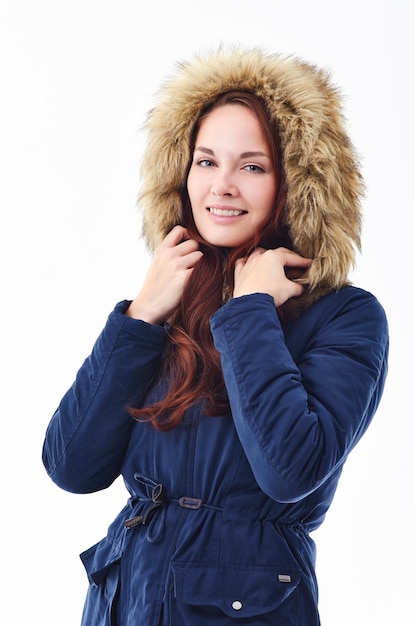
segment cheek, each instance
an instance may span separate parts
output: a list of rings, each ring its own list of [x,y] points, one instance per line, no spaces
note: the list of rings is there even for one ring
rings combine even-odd
[[[192,201],[192,197],[193,193],[192,188],[192,178],[190,174],[188,176],[186,185],[187,191],[190,201]]]
[[[261,217],[265,220],[269,218],[274,210],[275,201],[276,197],[276,191],[274,187],[266,189],[262,188],[256,196],[258,205],[259,203]]]
[[[191,201],[196,198],[200,189],[200,181],[198,176],[194,169],[191,169],[188,176],[187,181],[187,189],[189,197]]]
[[[187,180],[187,192],[190,204],[191,213],[193,217],[194,222],[197,228],[201,227],[200,226],[201,212],[200,208],[202,204],[200,184],[198,177],[193,174],[189,173]]]

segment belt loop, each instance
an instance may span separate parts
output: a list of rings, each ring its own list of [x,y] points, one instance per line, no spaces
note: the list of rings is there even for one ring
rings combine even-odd
[[[167,496],[166,491],[163,485],[162,484],[158,484],[153,487],[152,492],[152,499],[154,503],[158,503],[162,504],[166,502]]]
[[[152,501],[142,514],[129,519],[125,520],[124,524],[125,528],[130,529],[138,525],[144,525],[148,526],[153,519],[155,511],[162,507],[167,501],[167,495],[164,486],[148,479],[144,481],[141,476],[138,480],[147,486],[152,486],[152,493],[151,495]]]

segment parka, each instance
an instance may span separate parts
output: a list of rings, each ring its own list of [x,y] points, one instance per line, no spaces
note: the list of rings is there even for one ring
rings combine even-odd
[[[360,242],[362,181],[355,152],[345,130],[340,97],[326,73],[299,59],[237,48],[219,51],[180,65],[176,73],[163,86],[146,122],[148,141],[141,168],[143,231],[149,248],[153,250],[175,224],[180,223],[182,188],[190,157],[191,131],[205,104],[232,88],[250,91],[262,98],[280,136],[287,187],[284,219],[293,250],[316,259],[308,273],[306,289],[294,315],[280,316],[270,295],[261,292],[228,300],[211,316],[210,325],[215,347],[218,351],[231,412],[220,416],[208,415],[203,398],[186,412],[180,425],[166,432],[132,419],[127,407],[150,405],[165,394],[168,383],[162,369],[169,329],[126,316],[129,300],[118,303],[47,427],[42,458],[50,478],[61,488],[79,494],[106,489],[122,474],[129,495],[125,506],[109,526],[107,535],[81,554],[89,582],[82,621],[83,626],[192,626],[244,624],[254,625],[317,626],[319,621],[314,541],[309,534],[320,526],[332,501],[346,459],[367,429],[379,405],[387,375],[388,329],[385,311],[374,295],[348,283],[348,273]]]

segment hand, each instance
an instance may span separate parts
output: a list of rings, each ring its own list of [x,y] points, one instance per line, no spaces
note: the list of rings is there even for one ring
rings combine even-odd
[[[189,239],[187,229],[181,226],[175,226],[156,249],[153,260],[141,290],[129,307],[126,312],[128,316],[154,324],[159,324],[167,320],[173,311],[177,308],[183,293],[185,285],[195,266],[204,254],[199,249],[199,245],[195,240]]]
[[[240,259],[236,262],[234,280],[234,289],[233,298],[254,293],[266,293],[272,296],[276,307],[280,306],[290,298],[301,295],[303,288],[300,284],[288,279],[284,267],[295,268],[306,270],[311,264],[313,260],[302,257],[296,253],[285,248],[281,248],[266,250],[258,247],[247,259]]]

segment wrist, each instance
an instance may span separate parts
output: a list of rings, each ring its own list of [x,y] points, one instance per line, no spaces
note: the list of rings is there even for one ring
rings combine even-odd
[[[160,316],[150,309],[143,306],[134,299],[124,313],[129,317],[143,321],[147,323],[155,325],[161,325],[164,321]]]

